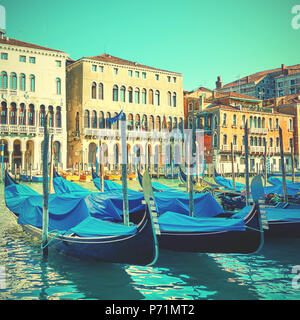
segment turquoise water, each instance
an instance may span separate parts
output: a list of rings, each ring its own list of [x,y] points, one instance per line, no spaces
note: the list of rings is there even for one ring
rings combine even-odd
[[[40,246],[40,240],[25,234],[6,208],[3,195],[3,186],[0,184],[0,300],[11,300],[28,299],[32,300],[47,299],[62,299],[137,300],[154,300],[187,299],[191,300],[208,299],[216,300],[223,299],[261,300],[280,299],[300,299],[300,289],[293,288],[292,281],[295,276],[292,272],[292,268],[300,264],[300,239],[277,239],[265,242],[263,249],[256,255],[204,254],[176,253],[161,250],[157,263],[151,267],[142,267],[95,262],[86,262],[59,254],[50,250],[47,262],[43,261]],[[36,191],[41,191],[41,184],[30,184]],[[92,183],[84,183],[85,187],[94,190]],[[136,187],[136,182],[129,181],[129,187]],[[171,181],[165,181],[170,185]]]

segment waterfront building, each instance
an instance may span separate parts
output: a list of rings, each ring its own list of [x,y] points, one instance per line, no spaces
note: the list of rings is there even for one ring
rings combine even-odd
[[[290,95],[286,95],[286,96],[269,99],[264,101],[264,107],[268,108],[272,108],[277,111],[281,113],[289,114],[294,116],[293,118],[293,122],[292,126],[293,130],[293,141],[290,146],[294,155],[295,163],[295,167],[299,167],[300,142],[299,140],[300,136],[300,94],[294,94]]]
[[[268,99],[274,97],[278,97],[286,95],[295,94],[300,94],[300,64],[289,66],[282,64],[281,68],[277,68],[269,70],[258,72],[238,79],[234,81],[224,85],[221,80],[221,76],[218,76],[216,83],[216,89],[221,92],[235,92],[258,98],[263,100]]]
[[[110,119],[119,114],[122,109],[125,114],[127,123],[127,147],[129,163],[149,163],[155,161],[153,157],[164,156],[165,150],[162,146],[162,135],[154,141],[153,131],[160,134],[164,131],[170,131],[176,128],[184,129],[182,74],[151,67],[112,56],[108,54],[103,54],[98,56],[84,57],[67,65],[67,112],[68,134],[68,164],[69,168],[73,163],[83,163],[85,168],[96,164],[97,151],[101,145],[104,151],[104,163],[108,168],[118,167],[120,160],[120,149],[119,122],[111,124]]]
[[[13,169],[15,165],[24,169],[31,164],[33,170],[41,170],[42,160],[43,128],[45,114],[49,112],[50,122],[50,133],[54,135],[54,161],[60,168],[65,167],[66,163],[67,138],[66,131],[66,107],[65,86],[66,60],[68,56],[65,52],[6,37],[4,31],[0,31],[0,106],[1,110],[0,139],[5,145],[4,159]]]
[[[291,166],[291,148],[290,148],[294,130],[293,123],[294,115],[289,115],[270,108],[263,108],[263,101],[259,99],[233,92],[224,93],[212,91],[211,98],[193,98],[199,101],[199,109],[188,110],[187,126],[189,127],[193,116],[196,117],[196,128],[204,130],[205,144],[206,163],[216,168],[217,171],[222,174],[231,174],[231,142],[233,146],[235,172],[243,174],[245,169],[244,129],[246,120],[248,124],[249,150],[249,168],[251,173],[255,173],[262,172],[264,162],[265,142],[267,146],[267,153],[270,158],[270,167],[271,171],[281,171],[279,125],[283,133],[283,144],[287,171]],[[186,105],[193,105],[190,98],[186,101]]]

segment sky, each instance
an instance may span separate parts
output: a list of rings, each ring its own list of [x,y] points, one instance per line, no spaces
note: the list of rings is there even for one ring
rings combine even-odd
[[[132,0],[122,1],[86,0],[82,1],[74,0],[0,0],[0,5],[4,6],[6,13],[6,35],[12,38],[64,51],[73,59],[98,55],[105,53],[142,64],[183,74],[183,89],[189,91],[201,86],[214,89],[217,76],[221,76],[224,85],[241,77],[261,71],[279,67],[283,64],[292,65],[300,63],[300,30],[292,27],[293,14],[292,9],[295,5],[300,4],[300,0]]]

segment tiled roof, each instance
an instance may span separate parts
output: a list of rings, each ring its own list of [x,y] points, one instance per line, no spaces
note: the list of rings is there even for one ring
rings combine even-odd
[[[229,98],[245,99],[249,100],[260,101],[262,102],[262,100],[254,97],[242,94],[235,92],[232,91],[228,92],[215,91],[214,96],[206,100],[215,100]]]
[[[0,44],[6,44],[16,46],[26,47],[36,49],[52,51],[64,53],[66,52],[62,51],[45,47],[22,41],[6,37],[1,38],[0,36]]]
[[[254,74],[244,77],[240,79],[227,84],[221,88],[225,88],[244,84],[250,82],[258,82],[263,79],[266,75],[273,73],[275,77],[277,72],[277,76],[280,76],[282,72],[282,67],[279,68],[277,68],[269,70],[258,72]],[[300,72],[300,63],[296,65],[290,66],[286,66],[285,69],[288,70],[289,75],[290,74],[292,73],[296,73]]]
[[[108,54],[103,54],[101,55],[89,57],[84,57],[81,59],[91,59],[97,61],[112,63],[116,64],[142,68],[159,71],[162,71],[170,73],[174,73],[178,74],[180,73],[165,70],[152,67],[140,64],[137,62],[127,60],[112,56]]]

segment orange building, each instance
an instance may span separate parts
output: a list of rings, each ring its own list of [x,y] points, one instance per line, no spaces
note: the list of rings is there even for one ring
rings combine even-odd
[[[264,107],[272,108],[277,111],[281,113],[289,114],[294,116],[293,121],[293,139],[294,137],[293,146],[295,158],[295,167],[299,168],[300,140],[299,142],[300,134],[300,94],[292,94],[294,95],[289,95],[266,100],[264,102]]]
[[[213,91],[210,98],[199,98],[199,110],[188,110],[186,124],[189,128],[193,114],[196,118],[196,124],[197,128],[203,128],[206,135],[211,135],[211,150],[206,147],[205,153],[210,156],[212,155],[213,164],[219,173],[228,174],[232,173],[231,164],[231,142],[233,144],[235,172],[244,174],[245,166],[244,129],[247,120],[248,125],[249,165],[250,172],[257,173],[263,170],[265,143],[267,146],[267,151],[270,156],[270,166],[271,171],[280,171],[281,167],[279,131],[280,126],[283,133],[283,144],[287,170],[290,170],[291,160],[291,145],[294,131],[293,123],[294,115],[280,113],[272,108],[263,108],[263,100],[233,92],[222,93]]]

